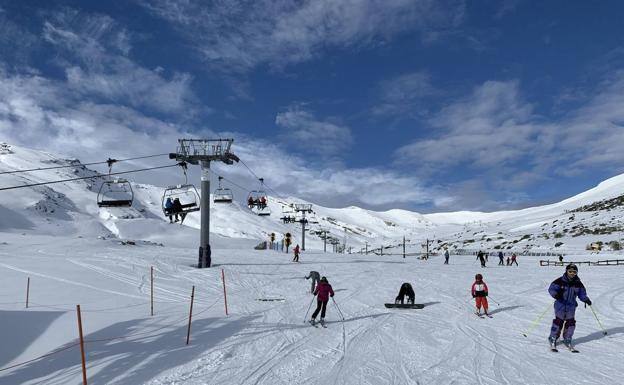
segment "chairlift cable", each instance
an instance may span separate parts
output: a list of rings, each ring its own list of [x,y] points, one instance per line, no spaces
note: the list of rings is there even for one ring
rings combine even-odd
[[[107,164],[111,161],[115,162],[119,162],[135,160],[162,156],[169,155],[168,153],[164,154],[158,154],[136,157],[120,159],[111,159],[104,161],[84,163],[75,164],[63,166],[57,166],[45,167],[29,169],[16,170],[0,172],[0,175],[22,173],[27,172],[48,170],[66,168],[95,165],[102,164]],[[74,162],[71,159],[70,162]]]
[[[264,186],[275,194],[278,198],[283,199],[285,199],[285,197],[280,194],[273,189],[265,183],[264,184],[264,180],[263,180],[262,185]],[[258,176],[241,158],[240,161],[249,171],[256,179],[263,179],[263,178],[258,177]]]
[[[35,183],[17,186],[5,187],[0,188],[0,191],[31,187],[68,182],[73,181],[90,179],[105,178],[109,176],[127,174],[147,171],[166,168],[175,167],[179,164],[171,164],[173,165],[168,165],[146,168],[106,174],[97,175],[93,176],[72,178],[60,180],[45,182]]]

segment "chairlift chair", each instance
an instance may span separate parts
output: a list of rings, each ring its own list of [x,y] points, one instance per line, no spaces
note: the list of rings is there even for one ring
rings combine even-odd
[[[184,213],[184,214],[200,210],[200,196],[197,190],[193,184],[184,184],[180,185],[170,186],[165,189],[162,199],[162,209],[165,216],[176,214],[169,209],[165,207],[168,197],[172,202],[176,199],[180,200],[182,210],[176,213],[178,214]]]
[[[130,207],[133,202],[133,191],[130,183],[125,179],[115,179],[102,182],[97,197],[97,203],[99,207]]]
[[[252,190],[249,194],[247,200],[247,204],[251,211],[255,214],[261,216],[269,216],[271,213],[270,209],[268,205],[268,197],[265,191],[262,189],[263,185],[263,178],[258,178],[262,187],[258,190]],[[260,203],[264,200],[264,205]]]
[[[223,188],[221,184],[223,177],[219,176],[218,178],[219,182],[219,186],[215,191],[213,195],[213,202],[216,203],[232,203],[233,199],[233,195],[231,189],[227,188]]]

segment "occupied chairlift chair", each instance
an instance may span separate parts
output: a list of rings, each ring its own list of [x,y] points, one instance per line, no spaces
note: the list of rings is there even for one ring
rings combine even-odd
[[[200,210],[200,196],[195,186],[188,183],[187,174],[186,172],[187,166],[186,162],[180,162],[179,164],[183,171],[186,183],[178,185],[170,186],[165,189],[162,199],[162,206],[163,214],[166,216],[178,214],[185,214]],[[176,213],[165,207],[165,203],[169,197],[173,202],[177,197],[181,204],[182,210]]]
[[[216,203],[232,203],[233,201],[233,195],[231,189],[227,188],[223,188],[221,183],[223,178],[224,177],[220,176],[218,178],[219,187],[215,190],[213,198],[213,202]]]
[[[97,201],[97,205],[100,207],[130,207],[133,202],[133,191],[130,183],[127,179],[120,178],[103,181],[98,192]],[[109,175],[111,174],[112,166],[118,160],[109,158],[107,162],[109,169]]]
[[[270,209],[268,206],[268,198],[266,193],[264,190],[264,179],[259,177],[260,185],[260,190],[252,190],[249,194],[247,200],[247,204],[251,211],[255,214],[261,216],[269,216],[271,213]],[[264,204],[262,203],[264,200]]]

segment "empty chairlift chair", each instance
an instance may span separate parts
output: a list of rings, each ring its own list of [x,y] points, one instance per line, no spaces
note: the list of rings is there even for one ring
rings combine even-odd
[[[130,182],[124,179],[115,179],[102,182],[97,197],[97,203],[99,207],[131,207],[133,200],[133,191]]]
[[[219,186],[215,191],[213,195],[213,202],[216,203],[232,203],[233,199],[233,195],[231,189],[222,187],[222,181],[223,177],[219,176],[218,178],[219,182]]]

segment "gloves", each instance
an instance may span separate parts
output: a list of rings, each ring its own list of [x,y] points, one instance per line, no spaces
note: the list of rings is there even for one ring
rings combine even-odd
[[[585,304],[590,306],[592,305],[592,301],[588,298],[585,302]]]
[[[488,296],[488,292],[486,292],[484,294],[486,298]]]
[[[329,296],[333,298],[334,296],[334,294],[332,294]]]
[[[473,294],[472,297],[475,298],[476,298],[476,295]]]

